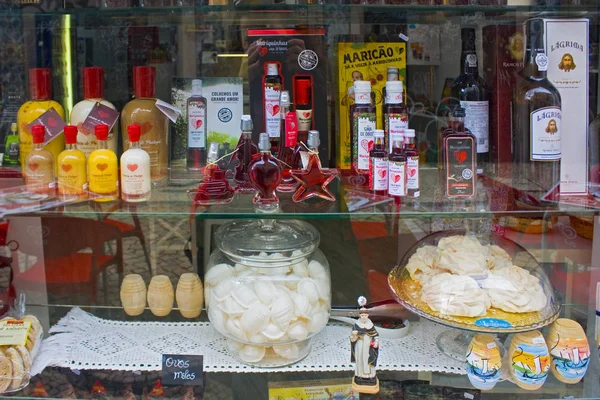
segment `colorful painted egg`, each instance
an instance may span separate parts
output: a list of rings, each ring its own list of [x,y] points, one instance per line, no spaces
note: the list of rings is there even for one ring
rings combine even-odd
[[[477,388],[483,390],[491,390],[499,380],[501,372],[501,357],[499,349],[495,341],[494,337],[484,334],[478,334],[472,340],[467,355],[466,361],[467,375],[472,385]]]
[[[550,367],[550,355],[544,338],[539,331],[533,331],[515,334],[510,343],[508,351],[509,360],[511,364],[510,372],[513,382],[523,389],[530,390],[536,390],[542,387],[546,380]]]
[[[569,319],[559,318],[551,327],[547,336],[547,342],[552,360],[551,366],[551,370],[553,374],[559,381],[570,384],[574,384],[580,381],[587,371],[590,359],[590,347],[585,333],[581,325],[574,321]]]

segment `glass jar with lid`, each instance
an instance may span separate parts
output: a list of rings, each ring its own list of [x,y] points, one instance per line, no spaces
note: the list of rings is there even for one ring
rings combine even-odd
[[[311,225],[303,221],[279,220],[239,220],[225,224],[216,231],[215,238],[218,249],[211,254],[205,275],[205,298],[209,319],[216,330],[228,338],[228,350],[243,363],[264,367],[275,367],[294,363],[309,355],[311,338],[325,326],[329,318],[331,306],[331,283],[329,266],[326,257],[318,248],[320,239],[319,232]]]

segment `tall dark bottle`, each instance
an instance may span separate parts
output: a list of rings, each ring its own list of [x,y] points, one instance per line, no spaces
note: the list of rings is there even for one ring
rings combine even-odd
[[[466,116],[464,120],[465,128],[474,134],[476,138],[478,174],[483,173],[485,168],[489,162],[489,105],[485,86],[478,72],[478,61],[476,51],[476,37],[474,28],[465,28],[461,29],[462,44],[461,67],[461,73],[454,82],[451,88],[451,93],[452,99],[455,105],[465,109]]]
[[[560,182],[561,138],[561,98],[558,91],[547,78],[548,59],[544,49],[544,23],[542,19],[533,19],[526,22],[526,38],[527,42],[524,63],[524,68],[517,82],[512,101],[513,168],[513,184],[519,188],[525,190],[545,193]]]

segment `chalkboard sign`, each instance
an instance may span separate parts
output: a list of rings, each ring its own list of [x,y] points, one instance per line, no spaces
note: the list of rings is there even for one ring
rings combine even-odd
[[[203,384],[203,355],[184,355],[164,354],[162,357],[162,363],[161,380],[163,385],[192,385],[194,386]]]

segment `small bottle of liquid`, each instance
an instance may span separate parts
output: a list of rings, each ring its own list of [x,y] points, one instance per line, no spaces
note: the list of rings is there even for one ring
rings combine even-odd
[[[404,137],[402,132],[395,133],[390,137],[392,144],[392,152],[390,153],[388,158],[389,162],[388,167],[389,171],[388,176],[388,194],[394,199],[394,203],[396,206],[400,206],[402,197],[406,196],[406,185],[407,181],[406,176],[406,156],[404,150]]]
[[[282,83],[282,79],[279,73],[279,63],[266,63],[266,75],[263,80],[263,100],[264,116],[265,130],[270,139],[272,151],[276,153],[279,148],[280,134],[280,126],[281,120],[279,111],[280,109],[280,98],[283,87]]]
[[[104,202],[113,201],[118,199],[118,175],[117,156],[112,150],[108,149],[107,141],[109,133],[109,127],[103,124],[95,125],[95,132],[98,148],[89,155],[88,160],[89,188],[90,192],[98,196],[93,200],[96,202]]]
[[[139,141],[141,134],[141,128],[139,124],[133,124],[128,126],[128,133],[130,148],[123,153],[120,160],[121,170],[121,200],[128,202],[141,202],[149,200],[151,195],[151,175],[150,158],[147,152],[141,148]]]
[[[252,193],[256,190],[250,181],[248,176],[249,170],[249,165],[252,160],[252,156],[259,152],[258,148],[251,138],[253,128],[253,124],[250,115],[243,115],[241,121],[241,135],[237,145],[235,153],[232,156],[232,162],[235,162],[234,181],[236,185],[236,191],[243,193]]]
[[[78,134],[78,127],[70,124],[64,127],[64,133],[66,145],[65,150],[60,153],[57,159],[58,167],[58,194],[60,199],[66,201],[79,200],[83,200],[87,198],[87,182],[86,159],[85,153],[77,149],[76,145]]]
[[[48,150],[44,148],[45,128],[43,125],[34,125],[32,129],[33,149],[26,154],[24,161],[24,169],[25,183],[29,191],[40,194],[46,195],[50,198],[55,198],[55,190],[54,159],[52,153]]]
[[[5,149],[3,159],[3,165],[19,165],[19,155],[20,157],[18,130],[17,123],[11,123],[11,130],[10,134],[6,136],[5,143]]]
[[[192,82],[192,95],[187,101],[187,126],[188,130],[187,145],[187,157],[186,162],[188,170],[199,171],[206,163],[207,123],[207,101],[202,95],[202,80],[194,79]]]
[[[387,195],[388,190],[388,153],[384,144],[384,130],[376,130],[374,135],[375,141],[374,147],[370,152],[369,185],[370,189],[374,194],[381,195]]]
[[[350,105],[350,124],[352,143],[352,168],[354,173],[358,176],[364,177],[363,185],[368,185],[369,161],[369,153],[372,148],[374,141],[373,135],[376,128],[376,109],[371,100],[371,86],[369,81],[355,81],[354,86],[355,104]]]
[[[389,81],[386,83],[387,95],[382,113],[383,121],[382,125],[386,134],[385,139],[386,149],[391,152],[391,142],[389,138],[392,134],[397,133],[399,130],[408,128],[408,113],[406,105],[403,102],[403,86],[402,81]]]
[[[282,178],[282,172],[278,162],[273,157],[270,150],[271,146],[268,133],[261,133],[259,139],[259,146],[260,154],[255,155],[249,167],[249,177],[257,192],[253,200],[259,212],[274,212],[278,210],[279,206],[279,200],[276,194],[276,189],[280,183]]]
[[[295,82],[295,88],[296,112],[298,123],[298,131],[306,133],[312,129],[313,112],[312,97],[312,82],[310,78],[306,77],[299,77]]]
[[[298,182],[290,175],[290,170],[298,168],[294,162],[294,150],[297,144],[298,134],[298,125],[296,113],[292,112],[289,93],[288,91],[282,91],[280,104],[281,104],[282,131],[280,147],[278,158],[282,162],[283,178],[277,190],[283,192],[291,192],[296,190],[298,186]]]
[[[465,111],[462,107],[458,107],[454,111],[448,127],[442,133],[441,139],[442,143],[442,158],[443,162],[442,177],[444,193],[446,197],[453,198],[470,198],[475,196],[476,188],[476,171],[477,165],[476,138],[470,131],[466,130],[464,125]]]
[[[406,165],[407,187],[407,196],[415,198],[420,196],[419,167],[419,153],[416,146],[415,139],[415,131],[412,129],[404,129],[404,152],[406,156]]]

